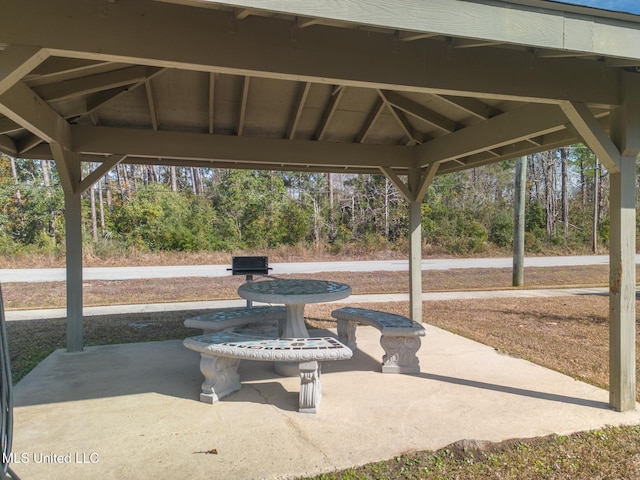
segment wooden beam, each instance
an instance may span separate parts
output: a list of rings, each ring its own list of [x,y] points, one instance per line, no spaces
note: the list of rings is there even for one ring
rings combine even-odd
[[[107,103],[143,85],[165,71],[167,69],[159,68],[148,68],[146,75],[143,80],[131,85],[113,88],[105,91],[101,91],[87,96],[86,109],[85,114],[89,114],[93,113],[98,109]]]
[[[11,156],[16,157],[18,153],[17,147],[12,139],[6,135],[0,135],[0,151],[6,154]]]
[[[299,121],[303,111],[309,91],[312,83],[306,82],[300,87],[296,102],[292,113],[290,119],[289,125],[288,125],[286,138],[293,139],[295,136]]]
[[[158,130],[158,122],[157,111],[154,97],[150,81],[144,81],[146,96],[153,130]]]
[[[90,188],[107,173],[114,167],[121,163],[127,156],[125,155],[112,155],[107,158],[94,170],[81,181],[77,189],[76,193],[81,194],[88,190]]]
[[[480,120],[485,120],[502,112],[493,108],[479,100],[474,98],[462,97],[456,97],[445,95],[435,95],[440,99]]]
[[[0,50],[0,95],[4,94],[7,90],[13,86],[31,71],[48,58],[49,55],[47,51],[38,47],[23,47],[14,45]]]
[[[491,46],[500,45],[505,43],[503,42],[494,41],[490,40],[478,40],[463,38],[455,38],[453,42],[453,48],[457,49],[466,48],[473,48]]]
[[[387,106],[386,102],[378,96],[376,103],[369,113],[368,117],[355,140],[358,143],[362,143],[365,141],[377,119],[378,119],[382,112]]]
[[[412,194],[407,184],[394,172],[392,168],[388,167],[381,167],[380,169],[382,173],[386,176],[406,200],[410,202],[412,197]]]
[[[347,28],[335,29],[328,36],[325,29],[298,29],[295,42],[291,41],[291,22],[255,16],[250,21],[238,22],[235,32],[229,32],[230,13],[213,9],[200,9],[158,2],[118,2],[110,6],[107,17],[87,7],[82,0],[67,0],[63,7],[57,2],[4,0],[0,28],[0,43],[17,44],[36,47],[45,46],[51,54],[59,56],[231,74],[393,90],[553,103],[567,99],[592,105],[621,105],[619,72],[594,61],[577,59],[552,60],[532,59],[530,53],[514,49],[460,49],[451,57],[442,42],[398,42],[393,35]],[[508,31],[518,40],[527,38],[535,44],[546,38],[537,28],[514,29],[509,21]],[[476,28],[480,25],[489,33],[492,29],[470,14],[458,15],[459,7],[447,14],[460,29],[460,36],[474,36],[460,27],[460,18],[465,17]],[[548,15],[531,14],[540,22],[541,32],[549,30]],[[564,30],[564,17],[553,18],[562,22],[552,36],[557,39]],[[423,2],[428,13],[443,12],[430,2]],[[492,7],[488,10],[503,17],[510,9]],[[451,5],[477,8],[475,3],[447,1]],[[315,3],[302,2],[304,10],[315,8]],[[348,2],[342,6],[331,6],[337,11],[343,11]],[[398,8],[404,16],[412,8]],[[331,18],[331,12],[324,11],[325,18]],[[349,13],[356,16],[357,8]],[[138,21],[144,14],[145,22]],[[430,74],[425,75],[426,64]]]
[[[69,124],[44,101],[23,83],[19,82],[0,96],[0,112],[26,129],[48,142],[54,142],[66,146],[70,145]]]
[[[428,189],[432,183],[435,177],[440,166],[440,163],[432,163],[431,165],[422,171],[417,187],[418,187],[414,193],[416,201],[422,202],[425,196]]]
[[[59,101],[64,100],[78,96],[90,94],[119,87],[124,87],[144,82],[149,74],[147,67],[138,66],[116,70],[109,72],[41,86],[33,89],[40,97],[49,102]]]
[[[42,63],[31,71],[26,82],[31,87],[49,84],[100,73],[113,70],[115,65],[111,62],[105,62],[71,58],[55,57],[49,57],[46,62]]]
[[[14,133],[25,128],[17,123],[10,119],[3,116],[0,120],[0,134]]]
[[[212,72],[209,75],[209,89],[208,100],[209,104],[208,109],[209,129],[209,133],[212,134],[214,133],[214,116],[215,96],[215,92],[216,74]]]
[[[315,140],[321,141],[324,137],[326,133],[330,123],[337,109],[339,103],[346,89],[346,88],[340,86],[332,92],[329,102],[324,111],[323,116],[318,126],[315,136]]]
[[[235,19],[238,20],[243,20],[249,17],[254,11],[253,9],[246,8],[244,9],[235,9]]]
[[[26,153],[34,148],[38,145],[42,143],[42,139],[36,135],[32,134],[28,134],[27,137],[21,139],[18,144],[19,154]]]
[[[240,103],[240,107],[238,115],[237,132],[237,136],[242,136],[244,128],[245,118],[248,99],[250,80],[248,76],[244,78],[242,95]]]
[[[603,163],[610,173],[616,173],[620,171],[620,151],[597,121],[597,120],[586,105],[580,103],[570,102],[563,102],[560,106],[567,117],[582,137],[584,141],[599,159]]]
[[[406,168],[414,164],[413,154],[410,149],[394,145],[346,144],[342,143],[217,135],[182,132],[159,131],[73,125],[71,128],[74,150],[81,153],[107,155],[112,153],[125,152],[130,156],[158,157],[179,159],[222,160],[230,162],[238,162],[271,163],[289,165],[294,169],[298,166],[310,165],[343,168],[350,167],[391,166]]]
[[[611,138],[618,147],[623,156],[632,157],[637,157],[640,153],[640,74],[625,72],[623,76],[622,88],[625,101],[623,105],[614,112],[612,123],[617,126],[612,131]]]
[[[564,129],[567,120],[559,107],[552,105],[530,104],[515,110],[501,114],[486,121],[472,125],[445,136],[436,138],[421,145],[418,149],[417,155],[420,166],[425,166],[433,162],[439,162],[458,158],[489,150],[516,142],[531,137]]]
[[[52,141],[49,145],[56,167],[62,188],[65,195],[75,195],[79,185],[81,178],[80,156],[75,152],[71,151],[66,147]]]
[[[399,31],[397,35],[398,40],[405,42],[419,40],[427,38],[431,38],[438,35],[437,33],[421,32],[417,32]]]
[[[462,126],[428,108],[401,95],[396,92],[388,91],[381,91],[385,101],[394,107],[421,120],[435,128],[442,133],[447,134],[459,129]]]

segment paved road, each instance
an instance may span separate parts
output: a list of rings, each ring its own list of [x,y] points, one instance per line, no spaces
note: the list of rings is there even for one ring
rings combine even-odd
[[[196,265],[189,266],[110,267],[86,268],[82,271],[84,280],[116,280],[189,277],[218,277],[231,275],[227,270],[230,265]],[[281,263],[271,264],[273,275],[282,274],[313,273],[345,271],[352,272],[393,271],[408,271],[408,260],[391,260],[387,261],[360,261]],[[422,261],[422,270],[439,270],[469,268],[512,268],[512,258],[471,258],[467,259],[426,259]],[[52,269],[0,269],[0,283],[65,281],[65,271],[62,267]],[[564,256],[562,257],[531,257],[525,259],[525,267],[548,267],[608,264],[609,256]],[[636,263],[640,262],[640,255],[636,255]]]

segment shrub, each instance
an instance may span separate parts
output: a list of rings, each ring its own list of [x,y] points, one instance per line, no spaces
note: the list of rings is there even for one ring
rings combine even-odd
[[[501,247],[505,247],[512,244],[514,236],[514,224],[513,217],[504,211],[500,211],[494,216],[489,229],[489,241]]]

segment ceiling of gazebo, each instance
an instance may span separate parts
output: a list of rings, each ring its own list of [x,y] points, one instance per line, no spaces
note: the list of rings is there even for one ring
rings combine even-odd
[[[640,33],[639,17],[604,12],[596,19],[589,10],[542,1],[474,2],[443,0],[416,2],[345,1],[289,2],[272,0],[217,3],[203,0],[162,2],[154,0],[46,1],[3,0],[0,22],[0,152],[23,158],[55,158],[50,143],[81,153],[82,160],[96,162],[124,158],[127,163],[365,173],[393,172],[399,175],[438,164],[438,175],[582,141],[562,107],[568,103],[607,130],[612,113],[621,103],[625,80],[640,67],[640,43],[631,46]],[[364,5],[405,5],[404,11],[368,11]],[[606,31],[616,31],[615,41],[606,41]],[[343,6],[359,6],[352,13]],[[454,26],[446,18],[460,19]]]

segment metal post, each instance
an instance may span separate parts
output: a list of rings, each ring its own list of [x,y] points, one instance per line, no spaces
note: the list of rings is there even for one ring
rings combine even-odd
[[[247,274],[246,277],[246,282],[249,283],[253,281],[253,275],[251,274]],[[251,308],[252,306],[252,300],[247,299],[246,302],[247,308]]]

